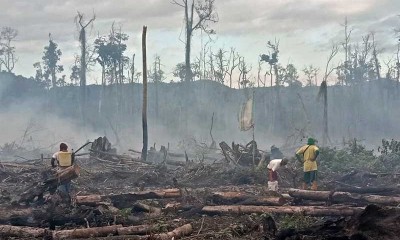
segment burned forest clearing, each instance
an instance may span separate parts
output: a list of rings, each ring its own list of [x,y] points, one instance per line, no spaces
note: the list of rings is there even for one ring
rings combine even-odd
[[[106,138],[97,138],[94,144],[89,144],[73,166],[56,173],[52,172],[46,159],[27,160],[1,163],[0,235],[7,239],[76,239],[81,238],[104,239],[293,239],[300,237],[307,239],[352,239],[357,236],[361,239],[393,239],[398,233],[397,223],[400,212],[396,209],[400,202],[396,173],[389,167],[378,172],[370,172],[374,168],[360,170],[342,171],[341,166],[332,165],[322,170],[324,178],[320,180],[321,191],[300,190],[298,185],[302,180],[297,171],[301,164],[292,163],[280,172],[280,192],[268,191],[266,168],[259,163],[263,154],[256,148],[255,169],[251,157],[240,159],[234,156],[249,154],[252,144],[229,147],[226,143],[221,143],[222,148],[205,148],[201,156],[190,150],[183,153],[171,152],[163,146],[159,151],[152,147],[148,154],[148,162],[141,161],[141,152],[133,149],[124,154],[117,153]],[[72,179],[73,195],[71,203],[65,202],[53,191],[58,185]],[[336,161],[345,154],[361,157],[369,151],[361,149],[352,154],[350,145],[345,153],[330,149],[323,150],[320,162],[327,156]],[[384,162],[387,167],[399,158],[396,153],[378,156],[374,161]]]
[[[323,0],[276,1],[158,0],[115,1],[110,0],[26,1],[0,0],[0,106],[0,240],[59,240],[63,239],[146,240],[256,239],[265,240],[400,240],[400,16],[400,0],[333,1]]]

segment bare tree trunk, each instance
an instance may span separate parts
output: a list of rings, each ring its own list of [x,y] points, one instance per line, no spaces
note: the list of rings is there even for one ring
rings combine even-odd
[[[80,72],[80,87],[81,95],[80,93],[81,99],[81,114],[83,122],[84,124],[86,120],[86,92],[87,94],[86,85],[86,70],[87,66],[86,53],[86,28],[94,21],[96,17],[94,15],[85,25],[84,20],[84,15],[79,12],[78,11],[77,20],[77,24],[79,24],[79,40],[81,45],[81,49],[80,64],[81,65]]]
[[[191,47],[191,43],[193,27],[193,17],[194,5],[194,1],[191,6],[190,18],[189,15],[188,9],[188,5],[186,2],[185,7],[186,27],[186,37],[185,56],[185,81],[191,81],[192,79],[191,63],[190,59]]]
[[[86,113],[86,63],[86,33],[85,28],[81,28],[80,36],[81,46],[81,54],[80,65],[81,63],[80,70],[81,68],[80,75],[80,79],[81,97],[81,109],[82,119],[84,123],[86,120],[85,111]]]
[[[147,26],[143,26],[142,39],[142,45],[143,65],[143,98],[142,115],[142,119],[143,139],[143,145],[141,157],[142,161],[146,161],[147,159],[148,139],[147,118],[147,69],[146,48],[146,38]]]

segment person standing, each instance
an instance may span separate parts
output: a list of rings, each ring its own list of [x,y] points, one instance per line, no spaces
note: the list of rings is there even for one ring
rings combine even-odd
[[[51,159],[51,166],[54,168],[58,167],[57,171],[62,170],[63,170],[73,165],[74,163],[74,159],[71,152],[68,152],[68,148],[67,144],[63,143],[61,143],[59,147],[60,150],[58,152],[54,153]],[[71,182],[69,181],[67,182],[59,185],[57,189],[61,196],[62,197],[69,202],[70,202],[71,198],[70,194],[71,190]]]
[[[301,148],[297,150],[296,154],[296,158],[303,164],[304,178],[302,186],[302,189],[307,189],[311,184],[311,190],[312,190],[316,191],[318,187],[317,184],[317,164],[316,160],[319,154],[319,150],[318,146],[315,145],[316,140],[312,138],[308,138],[307,143],[308,144],[301,147]]]

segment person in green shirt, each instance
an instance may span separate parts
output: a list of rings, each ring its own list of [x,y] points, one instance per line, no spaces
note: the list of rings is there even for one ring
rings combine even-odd
[[[303,168],[304,174],[304,180],[302,188],[307,190],[309,185],[311,185],[311,190],[317,191],[317,164],[316,160],[319,154],[319,150],[318,146],[315,145],[316,140],[312,138],[308,138],[307,145],[302,146],[301,148],[297,150],[296,154],[296,158],[302,163],[303,163],[304,169]]]

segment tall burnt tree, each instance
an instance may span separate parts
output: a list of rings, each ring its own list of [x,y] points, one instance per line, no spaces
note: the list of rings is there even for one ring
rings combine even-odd
[[[88,63],[87,58],[88,51],[87,50],[86,28],[91,25],[96,18],[95,14],[92,17],[89,21],[86,21],[83,13],[78,12],[76,18],[75,16],[75,21],[77,25],[79,33],[79,40],[81,49],[80,62],[80,77],[81,99],[81,105],[82,119],[84,123],[86,119],[84,112],[85,114],[86,106],[86,75]]]
[[[323,134],[322,136],[323,140],[322,145],[325,146],[330,140],[328,132],[328,99],[327,84],[327,80],[332,72],[333,72],[335,68],[331,67],[331,62],[338,52],[338,45],[333,45],[331,49],[331,51],[326,64],[323,80],[320,86],[318,96],[318,100],[323,99]]]
[[[143,141],[143,146],[141,156],[142,161],[147,161],[148,137],[147,115],[147,65],[146,44],[146,40],[147,26],[143,26],[142,39],[142,51],[143,73],[143,98],[142,115],[142,119]]]
[[[172,3],[181,7],[184,9],[185,31],[186,36],[185,43],[185,81],[193,81],[193,75],[191,67],[191,44],[193,33],[198,29],[202,29],[205,33],[210,34],[216,33],[213,30],[209,28],[209,23],[213,23],[218,22],[218,16],[215,10],[215,0],[173,0]],[[196,12],[196,16],[194,16],[194,12]]]

